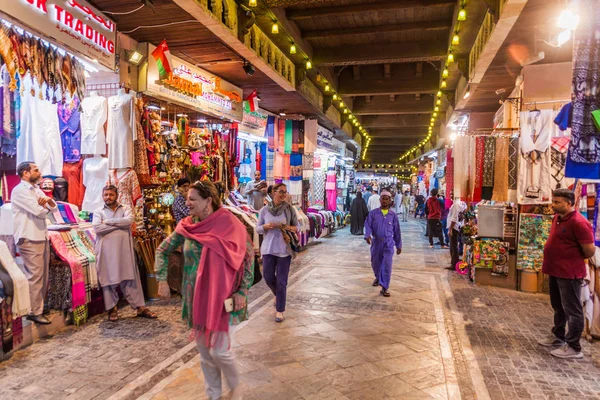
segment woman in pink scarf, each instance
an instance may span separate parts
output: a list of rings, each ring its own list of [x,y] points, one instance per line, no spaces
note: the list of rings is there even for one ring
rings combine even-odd
[[[223,373],[232,392],[232,399],[240,398],[239,374],[231,348],[235,328],[229,325],[241,320],[239,314],[246,316],[247,298],[247,290],[251,284],[254,275],[246,273],[246,260],[253,259],[252,245],[248,246],[248,236],[245,226],[228,210],[221,207],[220,195],[215,185],[210,182],[196,182],[189,190],[186,204],[190,212],[190,216],[182,219],[176,228],[176,232],[161,245],[157,253],[157,271],[160,277],[164,275],[166,254],[169,248],[183,242],[185,268],[197,266],[195,283],[186,284],[183,292],[184,314],[194,331],[201,358],[201,366],[204,374],[206,390],[209,399],[220,399],[222,395],[221,374]],[[225,299],[234,299],[234,312],[228,313],[225,309]],[[160,294],[167,297],[169,292],[168,283],[160,282]],[[194,273],[189,273],[191,280]]]

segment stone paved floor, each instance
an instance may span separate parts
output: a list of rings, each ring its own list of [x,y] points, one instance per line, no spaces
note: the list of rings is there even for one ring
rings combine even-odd
[[[251,319],[238,328],[235,350],[247,399],[515,399],[600,398],[600,370],[597,345],[584,344],[585,359],[581,361],[557,361],[535,344],[535,339],[550,327],[552,315],[547,296],[477,286],[442,269],[449,262],[447,251],[428,249],[421,220],[402,224],[404,247],[403,255],[395,258],[390,298],[382,298],[371,284],[368,247],[360,237],[352,237],[346,228],[310,247],[294,261],[289,284],[288,309],[284,324],[274,324],[273,298],[262,282],[251,290]],[[18,352],[8,361],[0,363],[0,399],[201,399],[205,397],[197,350],[180,322],[178,298],[169,303],[152,305],[161,315],[158,321],[137,320],[131,311],[123,310],[124,319],[115,324],[107,322],[104,317],[96,318],[82,328],[70,328]]]

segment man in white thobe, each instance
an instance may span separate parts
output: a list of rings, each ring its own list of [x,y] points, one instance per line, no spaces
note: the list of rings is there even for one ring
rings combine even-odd
[[[369,199],[367,205],[369,212],[374,210],[380,208],[380,196],[377,191],[373,190],[373,194]]]
[[[157,316],[146,307],[138,269],[136,262],[131,230],[134,219],[132,211],[117,202],[118,192],[116,186],[108,185],[103,190],[103,199],[105,204],[102,208],[95,211],[93,215],[93,227],[98,237],[95,248],[96,261],[99,283],[102,288],[105,306],[110,321],[118,321],[117,304],[119,299],[116,289],[118,285],[132,308],[137,311],[137,316],[147,318],[156,318]]]
[[[43,314],[44,304],[48,283],[50,247],[48,239],[46,218],[48,213],[56,209],[57,205],[55,201],[45,195],[37,185],[41,178],[41,173],[37,165],[31,162],[23,162],[18,166],[17,172],[22,181],[13,190],[11,194],[12,211],[14,220],[14,239],[24,263],[24,274],[29,282],[29,290],[31,305],[31,314],[26,318],[38,324],[47,325],[51,323]]]

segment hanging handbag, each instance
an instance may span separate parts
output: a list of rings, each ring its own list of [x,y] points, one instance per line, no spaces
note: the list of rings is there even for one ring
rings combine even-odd
[[[255,255],[254,261],[255,259],[254,266],[254,277],[252,285],[253,286],[260,282],[261,281],[263,277],[261,271],[259,257]]]

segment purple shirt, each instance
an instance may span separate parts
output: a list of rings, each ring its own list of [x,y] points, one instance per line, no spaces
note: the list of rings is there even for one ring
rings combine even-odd
[[[373,246],[382,245],[386,248],[393,248],[394,246],[398,249],[402,249],[402,241],[399,221],[396,213],[392,210],[388,210],[388,214],[384,216],[382,210],[379,208],[371,211],[368,215],[365,225],[365,239],[371,237],[373,241]]]

